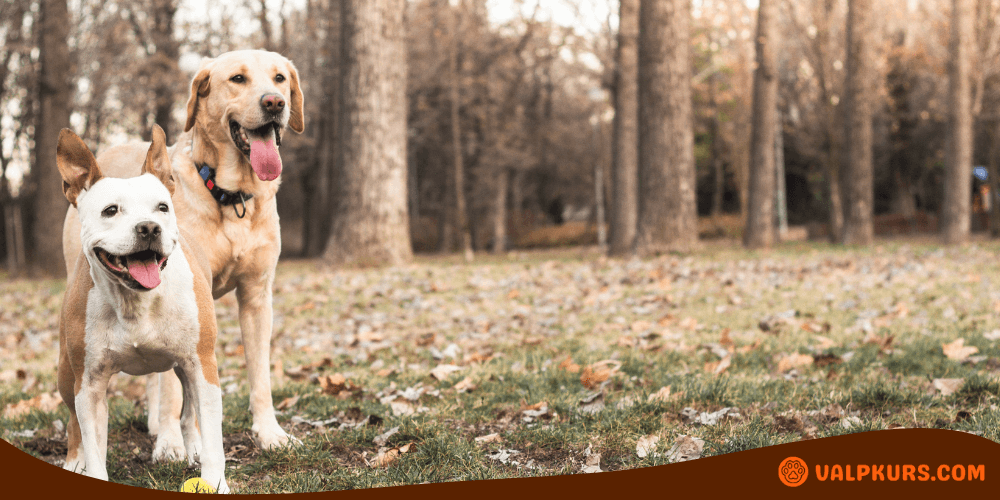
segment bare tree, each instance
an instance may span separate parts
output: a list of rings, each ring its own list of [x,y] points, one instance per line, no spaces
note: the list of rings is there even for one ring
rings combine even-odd
[[[403,26],[404,0],[343,0],[341,16],[342,27],[341,116],[338,140],[340,161],[339,190],[329,245],[325,254],[328,260],[339,263],[398,263],[410,260],[412,253],[408,232],[406,154],[406,57]]]
[[[621,0],[620,7],[613,90],[615,109],[612,149],[612,198],[610,220],[610,243],[609,252],[613,255],[620,255],[632,251],[636,232],[638,211],[638,70],[639,0]]]
[[[975,9],[973,0],[953,0],[951,18],[948,109],[949,113],[948,140],[946,146],[946,169],[944,199],[942,210],[942,235],[946,244],[964,243],[969,238],[971,202],[970,198],[973,137],[972,102],[970,72],[974,33],[974,21]]]
[[[638,254],[690,250],[697,242],[697,215],[695,201],[695,181],[692,118],[690,48],[690,2],[686,0],[641,1],[640,12],[639,70],[639,180],[640,198],[635,248]]]
[[[58,276],[65,274],[61,242],[62,224],[68,205],[61,191],[62,182],[56,167],[55,155],[60,130],[69,126],[70,105],[73,94],[71,63],[67,39],[71,24],[66,0],[42,0],[40,4],[41,26],[39,31],[40,47],[39,115],[35,131],[35,160],[32,166],[32,181],[36,187],[31,208],[31,224],[29,233],[33,238],[33,244],[28,254],[32,265],[37,269],[47,274]]]
[[[776,54],[778,42],[778,34],[776,22],[777,4],[775,0],[761,0],[758,12],[758,21],[756,43],[757,65],[754,73],[751,136],[751,154],[748,211],[743,244],[749,248],[770,247],[774,241],[774,192],[775,186],[774,143],[776,123],[777,73]]]
[[[874,57],[875,31],[872,4],[873,0],[849,0],[847,22],[847,54],[844,114],[845,118],[844,151],[841,169],[842,186],[844,190],[844,226],[841,241],[846,244],[869,245],[873,240],[873,175],[872,146],[872,119],[875,102],[875,76]]]
[[[451,139],[453,154],[454,196],[455,223],[461,239],[462,249],[466,262],[471,262],[473,258],[472,239],[469,225],[465,194],[465,179],[464,152],[462,146],[460,115],[460,96],[461,74],[458,65],[459,39],[458,30],[458,14],[456,6],[451,6],[449,14],[450,41],[448,50],[450,111],[451,125]]]

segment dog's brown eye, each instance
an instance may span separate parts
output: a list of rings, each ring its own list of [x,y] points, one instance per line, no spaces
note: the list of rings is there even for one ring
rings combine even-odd
[[[167,204],[163,203],[160,203],[158,207],[159,211],[163,212],[164,213],[169,212],[169,208]]]
[[[245,82],[245,77],[242,75],[235,75],[230,78],[230,81],[235,82],[233,83],[241,84]]]
[[[279,74],[275,77],[275,81],[279,83],[284,82],[285,80],[285,76],[281,74]]]
[[[102,216],[107,217],[112,217],[117,214],[118,210],[118,208],[116,205],[112,205],[107,207],[102,211]]]

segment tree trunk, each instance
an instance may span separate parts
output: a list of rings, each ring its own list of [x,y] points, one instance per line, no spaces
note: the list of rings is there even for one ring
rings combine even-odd
[[[303,256],[313,257],[322,255],[329,240],[332,212],[336,208],[338,164],[337,145],[340,115],[339,111],[341,31],[340,27],[341,11],[337,6],[332,6],[329,10],[323,50],[324,56],[324,64],[321,70],[317,72],[324,81],[324,91],[319,93],[320,99],[318,106],[319,111],[316,121],[317,135],[315,159],[312,174],[303,177]]]
[[[777,78],[776,55],[778,36],[776,21],[777,7],[776,0],[761,0],[758,12],[756,47],[757,68],[754,73],[751,136],[751,143],[747,221],[744,236],[744,245],[749,248],[767,248],[774,243],[774,222],[773,218],[775,173],[774,158],[774,147],[777,95]]]
[[[841,149],[841,138],[842,126],[837,106],[833,103],[830,89],[832,89],[832,77],[835,72],[832,59],[833,43],[829,24],[836,7],[836,0],[824,0],[823,11],[817,18],[818,32],[820,36],[820,83],[825,115],[826,150],[824,172],[827,183],[827,195],[830,231],[829,238],[830,242],[839,242],[843,232],[843,209],[840,178]]]
[[[605,253],[607,249],[607,239],[605,215],[604,186],[604,166],[601,153],[601,135],[600,130],[601,124],[595,115],[593,127],[594,180],[595,200],[595,218],[598,248],[601,253]]]
[[[62,226],[68,204],[62,192],[62,181],[56,165],[56,152],[59,134],[62,128],[69,127],[70,105],[73,94],[72,69],[67,39],[71,23],[66,0],[44,0],[40,3],[41,25],[39,29],[40,49],[39,115],[34,137],[35,143],[35,161],[31,171],[32,180],[36,187],[31,204],[31,221],[30,232],[32,244],[29,254],[32,266],[45,273],[56,276],[65,276],[65,267],[62,252]]]
[[[989,196],[990,218],[990,231],[991,237],[995,238],[1000,237],[1000,197],[997,196],[1000,194],[1000,120],[996,120],[990,125],[993,140],[990,143],[990,153],[988,162]]]
[[[498,173],[494,205],[493,238],[493,245],[492,252],[495,254],[501,254],[507,250],[507,196],[510,174],[510,170],[506,168],[502,168]]]
[[[615,107],[613,139],[612,176],[612,193],[609,252],[613,255],[621,255],[632,251],[637,227],[638,203],[638,72],[639,0],[622,0],[620,4],[619,30],[617,40],[614,92]]]
[[[342,60],[340,101],[341,118],[338,138],[339,190],[330,241],[325,256],[336,263],[395,264],[408,261],[412,256],[406,198],[406,57],[403,19],[405,0],[343,0],[342,5]]]
[[[973,38],[973,24],[975,4],[972,0],[952,0],[949,81],[949,94],[948,98],[949,122],[946,152],[946,170],[944,196],[941,218],[941,232],[946,244],[962,243],[968,241],[970,230],[970,211],[971,169],[973,146],[970,76]]]
[[[722,134],[719,119],[718,103],[716,87],[717,83],[716,78],[712,77],[709,82],[709,107],[714,115],[710,121],[709,128],[709,133],[712,142],[711,149],[712,168],[714,177],[714,185],[711,209],[711,217],[716,218],[722,216],[725,186],[724,151]]]
[[[456,227],[460,235],[465,262],[471,262],[474,256],[472,248],[472,242],[466,206],[464,174],[464,155],[461,138],[460,107],[460,94],[459,89],[461,76],[459,70],[457,60],[458,54],[457,7],[450,7],[450,13],[449,78],[452,147],[453,151],[455,218]]]
[[[872,150],[872,120],[874,104],[875,80],[874,55],[875,33],[872,6],[873,0],[849,0],[847,22],[847,55],[844,115],[845,133],[844,154],[842,159],[841,176],[844,198],[844,225],[841,241],[845,244],[870,245],[873,241],[873,173]]]
[[[777,120],[775,129],[774,144],[775,151],[774,155],[775,171],[775,200],[776,214],[777,240],[782,242],[787,236],[788,229],[787,206],[787,201],[785,179],[784,148],[783,135],[783,120],[780,112],[776,112],[777,116]]]
[[[153,28],[151,32],[151,38],[156,48],[154,56],[157,67],[163,76],[157,79],[155,91],[155,123],[161,126],[166,135],[167,143],[172,142],[173,122],[172,113],[175,100],[176,80],[170,76],[178,74],[179,44],[174,36],[174,26],[173,22],[177,7],[177,0],[156,0],[153,5]]]
[[[639,176],[640,200],[635,248],[637,253],[647,255],[662,252],[691,250],[697,242],[697,223],[692,118],[690,51],[690,2],[686,0],[641,1],[639,60]]]

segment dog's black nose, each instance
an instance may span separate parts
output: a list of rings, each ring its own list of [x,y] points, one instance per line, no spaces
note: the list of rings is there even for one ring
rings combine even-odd
[[[270,113],[279,113],[283,111],[285,104],[284,98],[280,94],[270,93],[262,95],[260,102],[263,109]]]
[[[155,222],[147,221],[149,222],[141,222],[135,226],[135,230],[140,239],[158,238],[161,232],[161,227]]]

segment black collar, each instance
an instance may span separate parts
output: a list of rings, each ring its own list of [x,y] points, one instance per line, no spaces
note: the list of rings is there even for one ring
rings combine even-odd
[[[246,215],[246,206],[245,202],[253,198],[253,194],[239,191],[231,191],[225,190],[216,185],[214,181],[216,171],[206,164],[202,164],[199,166],[196,164],[200,176],[203,180],[207,189],[220,205],[232,205],[237,217],[242,218]],[[242,205],[243,209],[242,214],[236,207],[237,204]]]

